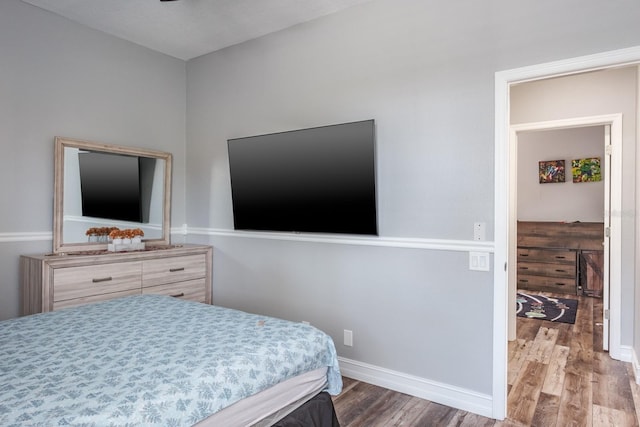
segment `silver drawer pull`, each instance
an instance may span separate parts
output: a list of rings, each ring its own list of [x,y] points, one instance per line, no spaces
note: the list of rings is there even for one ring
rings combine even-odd
[[[560,256],[558,255],[554,257],[557,259],[563,259],[567,258],[564,256]]]
[[[168,271],[173,272],[178,272],[183,271],[186,269],[183,267],[179,267],[181,268],[172,268]]]
[[[170,296],[176,298],[177,298],[185,296],[184,292],[181,293],[173,295]]]
[[[522,283],[526,283],[529,281],[526,279],[519,279],[518,281]]]
[[[530,268],[522,266],[518,268],[521,270],[527,270]]]
[[[106,277],[102,278],[96,278],[92,279],[93,284],[94,283],[98,283],[102,282],[111,281],[112,279],[112,277]]]
[[[555,285],[560,286],[564,286],[567,284],[563,283],[555,283]]]
[[[562,273],[566,273],[568,271],[560,269],[557,269],[554,271]]]
[[[521,253],[522,254],[518,254],[520,255],[518,256],[525,257],[529,256],[529,254],[525,254]]]

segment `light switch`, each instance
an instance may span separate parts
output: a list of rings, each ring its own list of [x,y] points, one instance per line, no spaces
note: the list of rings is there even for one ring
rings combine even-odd
[[[469,252],[469,269],[479,271],[490,271],[490,254],[485,252]]]

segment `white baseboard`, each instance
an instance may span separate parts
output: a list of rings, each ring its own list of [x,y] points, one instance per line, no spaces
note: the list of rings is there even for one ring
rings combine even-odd
[[[441,383],[376,366],[353,360],[340,357],[339,360],[341,373],[347,377],[421,398],[458,409],[478,414],[489,418],[493,418],[493,402],[491,396],[462,388]]]
[[[616,354],[610,354],[612,358],[625,362],[632,362],[634,358],[634,352],[633,347],[624,345],[620,345],[615,353]]]
[[[638,356],[635,351],[632,351],[632,359],[631,361],[636,383],[640,385],[640,363],[638,359]]]

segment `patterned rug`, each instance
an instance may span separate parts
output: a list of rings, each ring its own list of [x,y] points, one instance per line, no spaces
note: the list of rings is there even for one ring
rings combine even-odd
[[[516,301],[516,316],[544,320],[555,322],[569,323],[571,324],[575,323],[578,303],[577,299],[555,298],[539,295],[531,295],[518,291]]]

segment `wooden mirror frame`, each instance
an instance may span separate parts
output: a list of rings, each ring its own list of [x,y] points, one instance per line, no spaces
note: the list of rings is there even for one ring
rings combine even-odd
[[[53,253],[63,253],[107,250],[108,243],[78,242],[64,242],[63,236],[64,208],[64,149],[68,147],[102,152],[152,158],[165,160],[163,190],[162,235],[161,239],[143,239],[150,246],[170,245],[170,223],[172,158],[171,153],[153,150],[92,142],[61,137],[56,137],[54,155],[54,195],[53,236]]]

